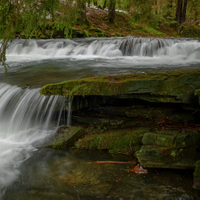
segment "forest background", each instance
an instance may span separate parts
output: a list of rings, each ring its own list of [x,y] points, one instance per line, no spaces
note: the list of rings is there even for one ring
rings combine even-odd
[[[0,0],[0,37],[1,41],[0,54],[0,62],[6,67],[6,50],[13,39],[20,38],[24,38],[28,39],[33,38],[43,39],[50,38],[62,38],[85,37],[95,37],[126,36],[130,35],[135,36],[175,37],[187,37],[198,38],[200,35],[200,0],[116,0],[31,0]]]

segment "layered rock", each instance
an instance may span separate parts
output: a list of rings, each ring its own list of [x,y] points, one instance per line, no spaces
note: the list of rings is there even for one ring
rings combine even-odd
[[[136,156],[140,162],[144,167],[157,168],[176,168],[180,169],[195,168],[196,161],[200,158],[199,144],[200,140],[200,134],[196,132],[191,132],[193,131],[178,133],[180,132],[173,130],[174,131],[167,130],[169,131],[161,131],[157,133],[145,133],[142,140],[143,145],[140,150],[136,152]]]
[[[74,139],[71,145],[81,149],[91,149],[108,150],[112,153],[120,153],[130,155],[135,155],[143,166],[147,168],[167,168],[186,169],[190,168],[194,169],[197,161],[200,160],[200,150],[199,146],[200,142],[199,114],[200,90],[200,74],[198,70],[188,71],[178,71],[163,73],[135,74],[113,76],[97,77],[68,81],[56,84],[50,84],[43,87],[40,91],[41,94],[48,95],[61,95],[71,99],[73,95],[72,109],[73,113],[72,119],[73,123],[83,126],[83,133]],[[197,175],[196,181],[193,188],[198,188],[199,180]],[[64,146],[69,146],[66,141]]]

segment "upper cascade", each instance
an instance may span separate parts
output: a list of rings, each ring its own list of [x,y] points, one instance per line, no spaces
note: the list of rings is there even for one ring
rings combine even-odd
[[[38,40],[30,40],[26,41],[21,39],[20,40],[16,40],[12,43],[7,51],[7,55],[21,55],[51,57],[81,56],[89,56],[112,57],[132,56],[143,57],[156,57],[167,56],[171,57],[178,56],[184,56],[188,59],[200,59],[200,42],[196,40],[179,39],[167,38],[144,38],[126,37],[124,38],[91,38],[68,40],[70,39],[60,39]]]

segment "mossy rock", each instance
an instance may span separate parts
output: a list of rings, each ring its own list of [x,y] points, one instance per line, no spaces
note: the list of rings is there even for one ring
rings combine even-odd
[[[70,147],[74,146],[74,144],[85,132],[83,128],[79,127],[64,127],[66,128],[61,128],[58,132],[58,134],[45,146],[57,149],[63,148]]]
[[[138,150],[135,154],[142,166],[146,167],[147,168],[163,168],[182,169],[194,169],[195,167],[196,161],[200,159],[200,153],[198,149],[192,148],[174,148],[160,147],[154,146],[150,145],[152,146],[142,146],[140,150]]]
[[[166,147],[171,148],[174,146],[174,140],[177,135],[175,134],[171,135],[173,134],[163,134],[149,133],[145,133],[143,137],[142,142],[145,145],[150,145]]]
[[[200,133],[193,131],[186,131],[179,133],[179,131],[177,130],[165,130],[167,131],[162,131],[155,133],[149,132],[151,133],[145,133],[143,137],[142,142],[145,145],[151,145],[160,147],[175,148],[197,148],[195,149],[199,148],[200,140]]]
[[[68,81],[60,83],[54,84],[50,84],[43,87],[40,91],[41,94],[48,95],[61,95],[71,97],[74,95],[86,96],[89,95],[112,96],[117,95],[128,95],[133,94],[134,98],[141,99],[151,102],[158,102],[181,103],[193,103],[196,99],[194,95],[195,90],[200,89],[200,73],[193,71],[173,71],[175,72],[163,73],[137,74],[121,75],[115,76],[95,77],[76,80]]]
[[[75,144],[76,147],[82,149],[97,149],[101,150],[106,149],[110,151],[110,153],[116,153],[120,152],[129,155],[133,154],[138,149],[141,144],[141,142],[143,135],[148,130],[144,129],[133,130],[129,129],[115,129],[113,130],[108,130],[101,134],[98,134],[88,135],[83,138],[78,140]]]

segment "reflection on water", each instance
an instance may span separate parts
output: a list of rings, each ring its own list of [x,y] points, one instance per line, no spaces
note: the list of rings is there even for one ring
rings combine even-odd
[[[127,171],[134,167],[130,164],[96,164],[98,163],[88,164],[87,162],[104,160],[122,160],[120,156],[114,156],[104,151],[75,150],[65,151],[46,149],[40,149],[33,157],[25,162],[21,167],[21,175],[19,179],[8,188],[4,198],[6,200],[18,199],[22,200],[29,199],[89,199],[155,199],[199,199],[199,192],[192,190],[192,171],[170,170],[160,170],[148,169],[148,174],[142,174],[140,175]],[[132,158],[123,156],[123,160],[128,160]]]

